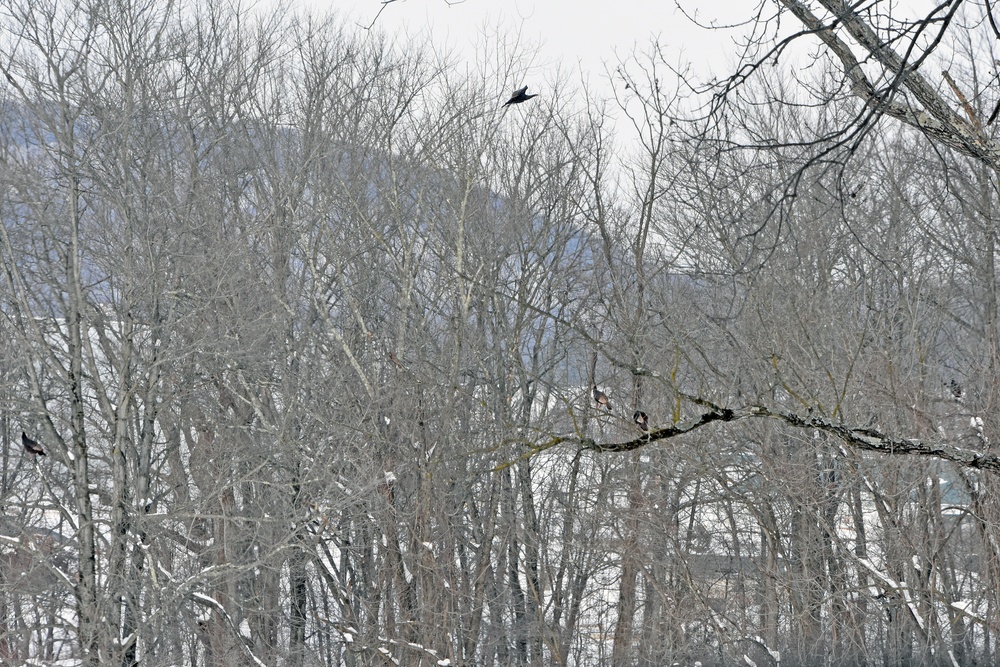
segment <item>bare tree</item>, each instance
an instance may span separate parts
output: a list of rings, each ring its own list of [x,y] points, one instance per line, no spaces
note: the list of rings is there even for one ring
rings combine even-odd
[[[462,68],[427,45],[355,33],[334,20],[237,11],[213,2],[165,6],[97,0],[69,8],[5,1],[0,175],[0,353],[3,452],[0,456],[0,657],[133,665],[153,659],[208,664],[711,664],[896,664],[989,661],[996,652],[995,410],[994,181],[988,91],[973,19],[991,17],[947,5],[923,19],[883,27],[882,2],[864,8],[823,3],[825,14],[781,2],[829,52],[816,78],[798,81],[759,63],[787,52],[789,40],[765,43],[701,110],[655,51],[621,66],[628,88],[607,105],[557,79],[526,104],[501,106],[527,66],[518,36],[483,43],[478,67]],[[623,151],[611,138],[607,119],[614,103],[631,112],[639,151]],[[937,87],[927,69],[947,47],[954,60]],[[20,447],[22,429],[43,446],[45,458]],[[598,410],[590,385],[605,391],[614,410]]]

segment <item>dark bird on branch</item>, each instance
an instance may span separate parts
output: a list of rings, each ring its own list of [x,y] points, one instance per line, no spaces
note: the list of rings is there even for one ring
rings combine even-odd
[[[633,418],[634,422],[638,425],[640,429],[644,431],[648,431],[649,429],[648,415],[644,412],[640,410],[634,411]]]
[[[948,386],[953,396],[957,399],[961,399],[963,395],[963,390],[962,385],[955,380],[956,379],[951,379]]]
[[[23,430],[21,438],[25,451],[31,454],[36,455],[47,456],[39,443],[27,436]]]
[[[527,95],[526,93],[528,86],[524,86],[514,92],[510,100],[507,101],[503,106],[522,103],[534,97],[538,96],[538,94]]]
[[[598,389],[596,385],[592,385],[592,391],[593,397],[597,405],[598,409],[605,408],[610,413],[612,410],[608,397],[605,393]]]

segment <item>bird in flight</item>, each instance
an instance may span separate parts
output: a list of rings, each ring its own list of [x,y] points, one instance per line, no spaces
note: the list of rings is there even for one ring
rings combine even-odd
[[[593,397],[597,405],[598,409],[605,408],[610,413],[612,410],[609,400],[606,394],[597,388],[596,384],[592,386],[592,391]]]
[[[39,443],[27,436],[23,430],[21,438],[25,451],[31,454],[36,455],[47,456]]]
[[[515,91],[512,96],[503,106],[522,103],[534,97],[538,96],[538,94],[527,95],[526,92],[528,87],[527,85]]]
[[[640,410],[634,411],[633,418],[634,422],[638,425],[641,430],[645,431],[649,431],[648,415],[644,412]]]

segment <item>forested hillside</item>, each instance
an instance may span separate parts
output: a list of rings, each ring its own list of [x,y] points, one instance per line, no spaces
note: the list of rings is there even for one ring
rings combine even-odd
[[[703,85],[671,67],[663,48],[621,62],[608,86],[579,87],[572,76],[527,81],[528,57],[514,35],[483,41],[476,62],[330,18],[276,14],[223,2],[0,0],[0,663],[5,665],[377,666],[640,665],[988,665],[1000,660],[1000,413],[997,237],[1000,148],[996,138],[998,16],[988,1],[953,0],[905,21],[888,2],[763,2],[738,68]],[[503,105],[525,83],[537,97]]]

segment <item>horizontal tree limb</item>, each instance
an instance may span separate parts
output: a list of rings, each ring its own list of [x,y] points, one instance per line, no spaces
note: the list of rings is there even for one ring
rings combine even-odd
[[[795,413],[772,410],[763,406],[752,406],[736,410],[712,406],[697,418],[666,427],[655,429],[634,439],[623,442],[603,443],[585,438],[559,438],[559,442],[573,442],[579,447],[600,452],[624,452],[639,449],[655,442],[672,438],[691,432],[715,422],[732,422],[752,418],[766,418],[780,420],[793,427],[814,429],[832,434],[849,446],[862,450],[892,455],[902,454],[934,457],[956,463],[969,468],[1000,471],[1000,456],[975,451],[942,443],[927,442],[919,439],[905,439],[895,438],[870,428],[854,428],[841,424],[834,423],[812,415],[804,417]],[[701,399],[700,404],[711,404]]]

